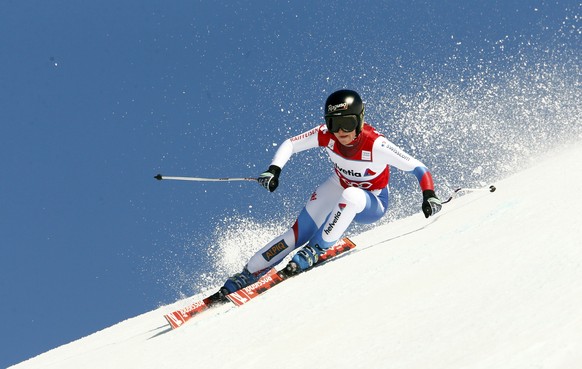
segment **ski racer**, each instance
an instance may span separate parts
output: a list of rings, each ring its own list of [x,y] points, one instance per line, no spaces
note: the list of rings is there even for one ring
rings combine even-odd
[[[295,274],[310,268],[318,261],[318,257],[339,240],[352,221],[369,224],[380,220],[388,209],[389,199],[388,186],[391,166],[412,174],[417,178],[423,197],[421,209],[427,218],[441,210],[441,202],[435,194],[432,176],[424,164],[406,153],[387,139],[364,121],[364,103],[357,92],[350,90],[340,90],[332,93],[325,102],[325,123],[284,141],[276,152],[268,169],[259,176],[258,182],[271,193],[277,188],[282,169],[293,154],[306,150],[319,147],[324,147],[334,167],[334,173],[314,191],[292,226],[281,235],[272,240],[252,256],[241,272],[227,279],[221,290],[224,295],[234,292],[255,282],[272,267],[280,262],[292,251],[299,249],[285,268],[286,273]]]

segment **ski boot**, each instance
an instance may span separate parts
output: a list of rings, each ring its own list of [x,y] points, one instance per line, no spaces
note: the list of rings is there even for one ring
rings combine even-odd
[[[264,274],[269,270],[269,268],[253,273],[249,272],[245,265],[242,272],[238,273],[227,279],[224,285],[220,290],[222,294],[226,295],[232,293],[250,285],[254,283]]]
[[[316,264],[319,259],[319,255],[320,255],[325,251],[318,246],[319,245],[311,246],[308,245],[299,250],[293,257],[291,261],[287,265],[284,269],[281,270],[281,274],[286,277],[289,277],[300,273],[312,267]]]

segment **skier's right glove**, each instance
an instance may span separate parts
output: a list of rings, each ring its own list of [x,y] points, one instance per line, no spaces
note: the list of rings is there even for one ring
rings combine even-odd
[[[278,186],[278,179],[282,169],[274,165],[270,165],[267,171],[261,173],[257,180],[259,184],[272,193]]]

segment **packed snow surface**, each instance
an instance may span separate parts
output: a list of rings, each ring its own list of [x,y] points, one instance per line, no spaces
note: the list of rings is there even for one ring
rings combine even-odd
[[[175,331],[169,330],[162,315],[195,300],[190,298],[128,320],[19,364],[12,368],[75,369],[135,368],[144,369],[177,368],[367,368],[465,368],[582,368],[582,242],[580,235],[582,220],[582,148],[578,145],[550,154],[527,169],[496,183],[497,192],[475,192],[456,198],[437,216],[426,220],[421,213],[374,229],[353,237],[357,251],[283,283],[259,298],[239,308],[225,306],[209,311]]]

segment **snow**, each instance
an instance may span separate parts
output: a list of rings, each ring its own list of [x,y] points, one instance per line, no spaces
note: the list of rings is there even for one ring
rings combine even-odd
[[[582,220],[582,148],[578,145],[547,156],[528,169],[496,183],[497,192],[475,192],[455,199],[437,216],[427,220],[420,214],[376,228],[353,238],[358,251],[283,283],[259,298],[239,308],[225,306],[208,312],[174,331],[169,330],[162,315],[187,303],[190,298],[128,320],[19,364],[12,368],[75,369],[135,368],[150,369],[190,367],[205,368],[400,368],[465,368],[581,368],[582,363],[582,242],[579,237]]]

